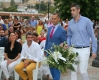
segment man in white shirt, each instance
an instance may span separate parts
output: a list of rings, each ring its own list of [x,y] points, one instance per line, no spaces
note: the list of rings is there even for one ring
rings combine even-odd
[[[26,38],[27,42],[23,44],[22,48],[21,57],[21,61],[15,68],[16,72],[20,75],[23,80],[32,80],[33,79],[32,76],[33,78],[32,73],[32,69],[33,71],[36,67],[36,62],[37,62],[41,62],[39,61],[41,60],[43,55],[42,55],[40,46],[39,45],[39,44],[33,41],[33,34],[30,32],[29,31],[26,35]],[[25,68],[27,73],[27,76],[26,73],[23,73],[25,72],[21,69]],[[39,63],[39,67],[40,67],[40,63]]]
[[[1,15],[0,18],[0,23],[3,24],[4,24],[4,20],[3,22]]]

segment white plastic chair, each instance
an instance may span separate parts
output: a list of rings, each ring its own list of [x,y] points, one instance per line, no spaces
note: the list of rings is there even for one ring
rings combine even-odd
[[[38,63],[37,61],[36,68],[37,69],[33,70],[33,80],[37,80],[38,78],[38,69],[39,71],[38,65],[39,61]],[[19,75],[14,69],[15,80],[19,80]],[[40,72],[41,74],[41,80],[42,80],[42,72]],[[22,69],[25,71],[27,69]]]
[[[0,47],[0,69],[1,67],[1,62],[4,61],[4,47]],[[2,70],[1,68],[0,71],[0,80],[1,80]]]

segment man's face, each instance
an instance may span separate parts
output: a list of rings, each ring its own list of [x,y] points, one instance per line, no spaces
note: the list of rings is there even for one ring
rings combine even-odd
[[[33,41],[35,41],[36,43],[37,39],[37,38],[34,34],[33,37]]]
[[[79,15],[80,11],[80,9],[75,8],[77,7],[72,7],[71,10],[71,14],[73,18],[77,17]]]
[[[9,31],[12,32],[14,31],[13,27],[9,27]]]
[[[68,20],[66,20],[67,25],[68,24]]]
[[[2,29],[0,32],[0,36],[4,36],[4,31]]]
[[[27,35],[26,40],[27,38],[27,43],[30,44],[32,43],[33,37],[32,35]]]
[[[31,20],[34,20],[34,17],[31,17]]]
[[[52,18],[52,23],[55,25],[57,25],[60,19],[57,15],[53,15]]]

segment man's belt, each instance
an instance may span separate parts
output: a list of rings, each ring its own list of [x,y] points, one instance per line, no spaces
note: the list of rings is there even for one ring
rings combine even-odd
[[[81,47],[73,47],[78,49],[90,47],[88,46],[85,46]]]

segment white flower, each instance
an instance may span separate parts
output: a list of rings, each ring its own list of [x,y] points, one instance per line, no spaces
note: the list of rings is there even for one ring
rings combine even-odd
[[[73,53],[73,47],[69,47],[69,49],[68,49],[70,54]]]
[[[58,51],[59,52],[54,52],[52,55],[55,61],[58,63],[58,59],[60,59],[64,61],[66,61],[66,60],[63,56],[62,58],[62,54]]]

